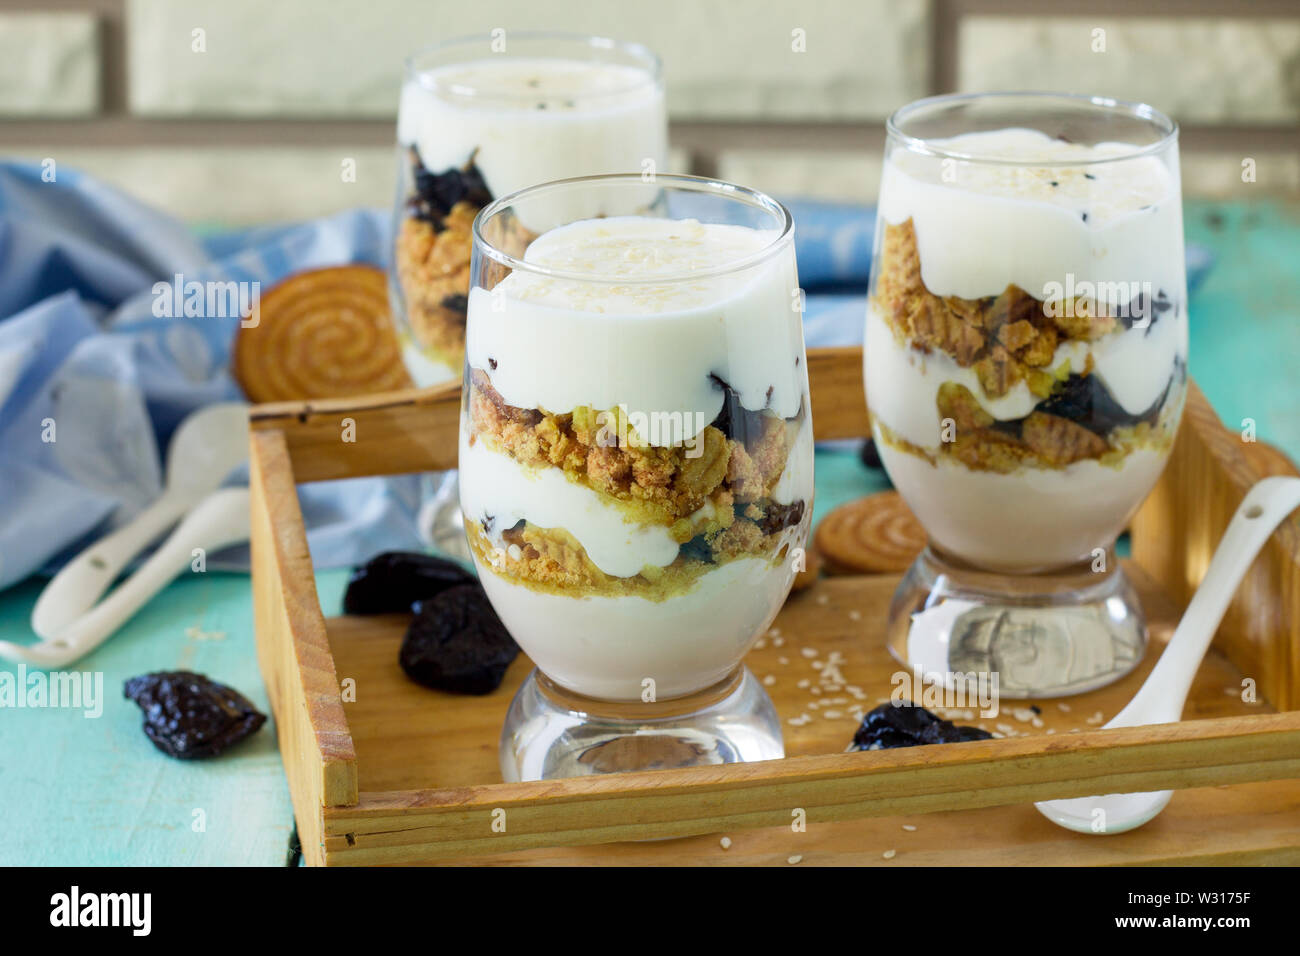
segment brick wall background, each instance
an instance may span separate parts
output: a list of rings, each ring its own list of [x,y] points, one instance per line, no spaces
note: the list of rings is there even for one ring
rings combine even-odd
[[[563,0],[0,0],[0,155],[79,166],[196,222],[237,223],[308,217],[359,204],[387,205],[392,199],[394,122],[402,56],[439,39],[493,29],[551,28],[598,33],[645,42],[665,57],[676,170],[715,174],[784,195],[873,200],[878,183],[884,116],[910,99],[936,92],[1001,88],[1061,89],[1145,100],[1173,114],[1183,125],[1184,189],[1188,195],[1300,194],[1300,0],[1171,0],[1142,4],[1119,0],[659,0],[578,4]],[[1241,182],[1242,160],[1255,159],[1256,183]],[[343,160],[356,163],[356,182],[343,182]]]

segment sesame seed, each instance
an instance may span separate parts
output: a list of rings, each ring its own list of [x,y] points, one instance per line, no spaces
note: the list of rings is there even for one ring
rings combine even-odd
[[[772,675],[765,675],[762,680],[764,686],[773,686],[776,682],[776,678]]]
[[[849,619],[856,622],[861,620],[861,613],[856,610],[851,610],[848,615]]]
[[[720,845],[723,850],[729,849],[733,843],[729,837],[723,836],[720,840]]]
[[[802,647],[800,652],[805,658],[812,659],[817,657],[817,651],[812,648],[807,647],[803,648]]]
[[[792,865],[795,865],[801,862],[803,856],[795,854],[789,857],[788,858],[787,862]]]
[[[901,826],[903,830],[909,832],[916,832],[918,828],[914,825],[909,824],[905,824]]]
[[[882,857],[887,860],[893,859],[896,855],[896,850],[892,849],[883,852]]]

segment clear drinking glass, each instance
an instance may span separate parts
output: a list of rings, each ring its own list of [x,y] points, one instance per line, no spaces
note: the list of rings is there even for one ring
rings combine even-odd
[[[813,446],[792,221],[780,203],[749,189],[695,177],[618,175],[572,179],[526,189],[485,207],[475,223],[459,458],[461,506],[474,560],[493,607],[537,667],[511,705],[501,740],[502,775],[513,780],[773,758],[783,755],[780,727],[770,700],[740,660],[782,606],[802,557],[811,515]]]
[[[874,438],[890,478],[928,532],[930,543],[899,587],[891,613],[888,641],[895,655],[923,674],[995,674],[1003,697],[1054,696],[1104,686],[1139,662],[1147,635],[1137,598],[1116,561],[1113,544],[1164,468],[1180,420],[1185,394],[1188,323],[1176,124],[1151,107],[1092,97],[1037,93],[993,93],[927,98],[890,117],[865,334],[864,371]]]

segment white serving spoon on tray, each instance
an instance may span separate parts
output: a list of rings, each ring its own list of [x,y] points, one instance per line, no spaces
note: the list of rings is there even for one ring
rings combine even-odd
[[[1194,677],[1227,608],[1246,572],[1277,526],[1300,505],[1300,477],[1268,477],[1251,487],[1228,525],[1204,577],[1156,665],[1132,701],[1102,729],[1179,722]],[[1173,790],[1116,794],[1037,802],[1036,807],[1048,818],[1062,827],[1084,833],[1119,833],[1139,827],[1157,816],[1171,800]]]

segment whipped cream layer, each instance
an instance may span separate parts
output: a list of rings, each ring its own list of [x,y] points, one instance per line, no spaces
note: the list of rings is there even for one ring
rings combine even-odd
[[[472,156],[494,198],[539,183],[586,175],[644,171],[647,160],[662,172],[666,161],[666,119],[663,90],[648,71],[632,66],[555,58],[516,58],[500,56],[440,67],[417,74],[402,86],[397,135],[400,145],[416,147],[424,166],[435,173],[463,166]],[[573,193],[532,203],[523,224],[537,233],[575,218],[615,213],[620,210],[591,207],[591,196]]]
[[[506,626],[536,665],[554,681],[577,693],[609,700],[641,700],[644,678],[654,679],[657,698],[661,700],[697,692],[724,678],[776,616],[794,579],[790,560],[775,565],[763,559],[737,559],[703,575],[691,591],[659,603],[636,596],[574,598],[534,591],[509,581],[480,566],[480,577],[494,608]]]
[[[654,417],[655,427],[641,437],[651,444],[665,447],[693,438],[717,417],[726,396],[720,381],[735,390],[743,407],[751,410],[770,409],[783,419],[797,416],[807,393],[807,373],[801,362],[802,330],[797,311],[798,282],[792,242],[748,268],[700,278],[670,281],[668,277],[717,271],[762,252],[776,239],[773,233],[741,226],[641,217],[619,217],[571,223],[544,234],[529,246],[524,260],[546,268],[592,276],[592,281],[563,279],[517,269],[490,292],[476,287],[470,294],[466,349],[470,366],[490,371],[493,385],[508,404],[563,414],[583,406],[602,410],[623,406],[631,413]]]
[[[1064,142],[1035,130],[1011,128],[930,141],[936,149],[1000,162],[991,164],[921,154],[899,146],[886,157],[878,211],[883,223],[897,225],[911,219],[915,227],[922,277],[927,289],[936,295],[975,298],[999,294],[1012,283],[1038,299],[1059,300],[1066,288],[1084,283],[1100,287],[1095,297],[1113,307],[1127,306],[1142,283],[1151,283],[1153,295],[1162,291],[1179,300],[1186,283],[1176,145],[1163,155],[1107,160],[1136,152],[1140,147],[1122,143],[1077,144]]]

